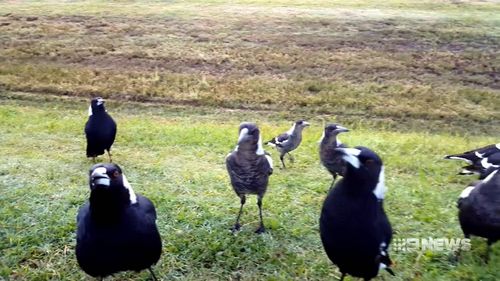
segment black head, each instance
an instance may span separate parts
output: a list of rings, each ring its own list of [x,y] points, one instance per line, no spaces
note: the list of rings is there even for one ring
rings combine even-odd
[[[372,190],[379,199],[383,198],[383,194],[385,193],[384,178],[384,172],[383,163],[380,157],[373,151],[365,147],[358,146],[354,148],[337,148],[336,150],[342,153],[343,157],[347,165],[347,169],[345,177],[348,180],[354,181],[369,186],[374,189]]]
[[[324,129],[323,134],[323,135],[320,141],[327,140],[331,140],[336,139],[336,136],[341,133],[344,132],[349,132],[349,129],[346,128],[338,124],[333,123],[331,124],[327,124]]]
[[[343,132],[347,132],[350,130],[338,124],[333,123],[331,124],[327,124],[324,129],[325,137],[330,137],[328,136],[336,135]]]
[[[302,129],[310,125],[311,124],[304,120],[299,120],[294,123],[294,124],[296,128],[302,128]]]
[[[242,148],[244,150],[251,150],[255,151],[258,155],[264,154],[262,146],[262,141],[260,135],[260,131],[255,123],[248,122],[244,122],[240,124],[239,129],[238,148]]]
[[[91,103],[89,109],[89,115],[100,112],[104,112],[105,110],[105,108],[104,103],[105,103],[104,99],[100,97],[96,97],[91,100]]]
[[[119,166],[113,163],[99,163],[92,167],[89,172],[89,184],[91,191],[91,196],[98,197],[107,198],[110,200],[122,201],[130,203],[136,203],[136,196],[124,174]]]
[[[260,137],[260,131],[256,124],[248,122],[244,122],[240,124],[239,128],[239,132],[238,145],[243,145],[248,144],[253,145],[257,145],[258,142]]]

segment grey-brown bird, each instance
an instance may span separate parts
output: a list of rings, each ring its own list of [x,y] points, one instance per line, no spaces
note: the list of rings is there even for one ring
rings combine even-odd
[[[261,233],[265,232],[265,228],[262,216],[262,201],[267,189],[269,178],[273,171],[273,166],[271,157],[265,152],[262,146],[262,141],[259,129],[256,124],[246,122],[240,124],[238,141],[236,147],[226,158],[226,165],[232,186],[235,192],[240,199],[241,206],[235,223],[232,229],[234,233],[240,229],[240,219],[244,205],[246,201],[246,195],[253,194],[257,195],[257,202],[259,209],[260,224],[255,233]]]

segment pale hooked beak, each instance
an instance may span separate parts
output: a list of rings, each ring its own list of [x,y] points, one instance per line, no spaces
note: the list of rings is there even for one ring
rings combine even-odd
[[[310,123],[306,121],[303,121],[302,124],[307,127],[308,126],[310,126]]]
[[[346,128],[341,126],[337,126],[336,132],[337,130],[339,133],[342,132],[349,132],[349,129]]]
[[[247,128],[243,128],[240,132],[238,140],[238,144],[239,143],[247,136],[248,136],[248,134],[249,130]]]
[[[107,176],[107,172],[106,168],[102,167],[99,167],[94,170],[91,175],[91,183],[92,187],[101,186],[106,186],[106,187],[110,186],[110,179],[108,175]]]
[[[97,99],[97,104],[98,106],[104,104],[104,99],[100,98]]]

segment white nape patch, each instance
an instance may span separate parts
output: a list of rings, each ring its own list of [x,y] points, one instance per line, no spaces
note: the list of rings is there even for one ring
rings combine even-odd
[[[323,129],[322,135],[318,142],[319,143],[321,143],[325,137],[325,133]]]
[[[99,167],[95,169],[94,170],[91,175],[92,176],[97,175],[95,174],[103,175],[107,177],[108,177],[107,174],[107,169],[104,167]]]
[[[463,190],[460,195],[459,198],[467,198],[475,187],[476,186],[469,186]]]
[[[379,174],[379,180],[373,192],[376,197],[380,200],[383,200],[386,192],[387,191],[387,187],[385,185],[385,174],[383,165]]]
[[[265,156],[266,158],[269,163],[269,164],[271,168],[272,170],[273,168],[273,161],[271,157],[272,156],[266,155]]]
[[[240,132],[238,140],[238,143],[248,134],[249,130],[247,128],[243,128]]]
[[[278,137],[276,137],[275,141],[277,145],[283,145],[287,143],[290,139],[290,137],[289,139],[290,134],[288,134],[288,138],[283,141],[282,142],[278,141]]]
[[[256,152],[257,155],[264,155],[265,153],[263,148],[262,139],[260,135],[259,138],[257,146],[258,146]]]
[[[296,127],[296,123],[294,123],[292,127],[286,132],[289,136],[290,135],[294,132]]]
[[[92,116],[93,114],[92,108],[93,107],[89,106],[88,111],[88,116]]]
[[[482,154],[476,151],[476,152],[473,153],[479,158],[483,158],[484,154],[483,152]]]
[[[461,160],[465,161],[470,164],[472,164],[472,161],[468,159],[462,157],[452,156],[453,157],[449,157],[449,159],[457,160]]]
[[[129,193],[129,197],[131,204],[136,204],[137,202],[137,197],[131,186],[126,177],[123,173],[122,175],[123,183],[124,187],[128,189]]]
[[[500,143],[499,143],[495,145],[496,148],[500,150]]]
[[[359,168],[361,164],[358,158],[357,157],[350,154],[344,154],[342,157],[342,159],[349,163],[354,167],[357,169]]]
[[[490,181],[493,177],[499,170],[498,169],[496,170],[487,176],[482,182],[482,183],[486,183]]]
[[[354,148],[338,148],[338,149],[343,151],[344,153],[352,155],[357,157],[358,156],[361,154],[361,150]]]
[[[491,167],[496,167],[494,168],[500,167],[500,165],[495,165],[491,163],[488,162],[488,158],[484,158],[481,160],[481,164],[483,168],[487,169]]]
[[[239,147],[239,145],[236,145],[234,151],[238,151]],[[229,156],[231,153],[228,154],[228,155]]]

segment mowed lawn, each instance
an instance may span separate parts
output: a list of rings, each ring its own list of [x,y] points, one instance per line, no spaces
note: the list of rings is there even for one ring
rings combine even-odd
[[[346,1],[242,1],[215,1],[68,1],[0,2],[0,280],[92,280],[78,268],[74,253],[76,212],[89,196],[88,170],[94,163],[85,157],[85,138],[83,132],[90,96],[105,96],[107,109],[119,125],[112,159],[123,168],[135,191],[148,197],[156,204],[160,232],[163,239],[163,254],[155,270],[162,280],[334,280],[341,276],[323,252],[318,229],[319,212],[332,178],[319,162],[318,143],[325,123],[338,122],[352,130],[339,137],[349,146],[362,145],[373,149],[385,160],[387,192],[385,207],[395,232],[394,238],[462,238],[455,205],[459,194],[475,177],[457,176],[461,163],[441,160],[444,156],[500,141],[500,95],[498,49],[500,42],[500,4],[492,1]],[[231,189],[223,158],[235,147],[239,122],[252,121],[259,124],[265,141],[289,128],[294,120],[305,118],[313,125],[305,129],[303,144],[294,153],[296,162],[280,170],[278,154],[269,148],[276,165],[264,202],[264,222],[269,230],[263,235],[253,234],[258,225],[258,210],[254,196],[247,201],[242,218],[243,230],[234,236],[230,231],[239,209],[239,200]],[[426,250],[403,252],[392,249],[395,278],[382,271],[380,280],[500,280],[500,243],[494,245],[488,265],[484,261],[486,246],[484,239],[473,238],[471,248],[456,262],[452,251]],[[149,272],[116,274],[112,280],[149,280]],[[107,156],[100,156],[97,161],[107,161]]]
[[[258,224],[258,212],[255,198],[251,198],[245,208],[242,231],[235,236],[230,231],[240,203],[230,187],[224,163],[224,156],[234,148],[239,122],[245,120],[257,121],[266,139],[287,129],[291,123],[266,114],[232,111],[204,111],[152,105],[122,104],[117,101],[108,101],[108,110],[120,125],[114,151],[114,161],[122,166],[135,190],[149,197],[156,204],[159,216],[158,223],[164,243],[164,252],[156,270],[163,279],[197,280],[236,279],[247,280],[333,280],[338,274],[323,252],[318,231],[318,221],[321,205],[332,179],[319,163],[317,150],[323,119],[311,118],[312,126],[305,130],[303,144],[294,154],[297,161],[286,170],[275,168],[264,202],[264,219],[269,231],[261,236],[253,233]],[[76,211],[89,195],[87,172],[93,162],[85,158],[83,128],[87,111],[87,101],[59,99],[55,101],[28,99],[0,99],[1,156],[0,171],[1,277],[16,280],[72,280],[85,278],[74,257]],[[344,124],[353,131],[343,135],[341,140],[350,145],[365,145],[377,151],[385,161],[388,192],[385,206],[395,231],[395,238],[462,237],[457,219],[456,200],[462,189],[474,179],[456,176],[460,164],[441,160],[442,155],[497,141],[494,137],[484,135],[466,137],[441,134],[391,132],[356,124]],[[385,279],[448,280],[466,279],[475,280],[494,280],[499,278],[500,246],[495,244],[489,265],[484,263],[485,241],[474,238],[471,251],[465,253],[460,263],[453,261],[452,252],[417,251],[409,253],[393,252],[397,276]],[[118,279],[144,280],[150,276],[145,272],[138,274],[119,274]],[[277,155],[271,151],[275,162],[279,161]],[[98,161],[107,161],[107,157],[100,157]]]

